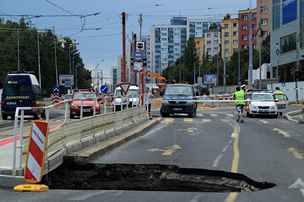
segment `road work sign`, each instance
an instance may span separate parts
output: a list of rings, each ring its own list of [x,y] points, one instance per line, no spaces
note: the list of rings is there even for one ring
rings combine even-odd
[[[26,161],[26,165],[24,173],[24,177],[26,181],[33,183],[37,183],[40,182],[44,172],[44,166],[45,158],[47,150],[48,132],[48,122],[44,121],[34,121],[32,125],[32,128],[30,136]]]

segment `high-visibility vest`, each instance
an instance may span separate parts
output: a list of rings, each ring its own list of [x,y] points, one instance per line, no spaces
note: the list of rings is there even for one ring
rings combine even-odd
[[[274,93],[274,95],[284,95],[284,92],[280,90],[276,90]]]
[[[235,100],[235,104],[238,105],[245,105],[245,92],[242,90],[238,91],[237,90],[234,94]]]

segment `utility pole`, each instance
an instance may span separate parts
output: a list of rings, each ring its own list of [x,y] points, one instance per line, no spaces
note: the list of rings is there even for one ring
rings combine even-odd
[[[41,87],[41,80],[42,82],[41,77],[41,68],[40,53],[40,42],[39,35],[39,31],[37,31],[37,47],[38,61],[38,69],[39,83],[40,89]]]
[[[296,101],[298,105],[299,103],[299,93],[298,84],[300,65],[300,32],[298,32],[297,35],[297,58],[296,69],[294,75],[295,73],[295,83],[296,97]]]
[[[17,66],[19,72],[21,70],[20,65],[20,31],[17,27]]]
[[[216,83],[218,87],[219,85],[219,53],[217,53],[216,62],[217,67],[216,65],[217,73],[216,75],[217,76],[216,80],[217,78]]]
[[[141,42],[142,38],[142,32],[143,18],[143,14],[141,14],[140,13],[138,22],[140,27],[139,39]]]
[[[237,82],[239,86],[241,83],[241,56],[240,45],[238,48],[238,77]]]
[[[58,71],[57,56],[57,38],[55,34],[55,28],[53,25],[53,33],[55,38],[54,39],[54,58],[55,62],[54,60],[55,66],[55,70],[56,78],[55,76],[56,80],[56,86],[58,86]]]
[[[121,82],[126,82],[126,13],[124,12],[122,12],[122,56],[121,73]]]
[[[69,49],[68,53],[69,57],[69,69],[70,67],[69,72],[71,75],[72,73],[72,67],[71,54],[71,44],[69,44]]]
[[[226,65],[227,59],[225,56],[224,60],[224,64],[223,73],[223,85],[225,88],[226,90],[226,76],[227,78],[226,73]]]
[[[253,51],[252,36],[253,32],[252,31],[252,20],[253,22],[252,13],[252,5],[251,0],[249,0],[249,19],[248,17],[249,21],[249,58],[248,75],[248,83],[251,87],[253,84]]]
[[[196,84],[196,64],[194,62],[194,66],[193,77],[193,84]]]

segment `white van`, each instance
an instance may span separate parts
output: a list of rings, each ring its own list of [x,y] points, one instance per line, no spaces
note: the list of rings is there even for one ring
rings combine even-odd
[[[134,86],[130,86],[128,91],[127,96],[123,97],[121,87],[118,87],[115,89],[114,96],[113,104],[115,108],[115,111],[119,111],[121,110],[121,106],[124,108],[128,107],[137,106],[139,105],[139,89],[138,87],[133,85]]]

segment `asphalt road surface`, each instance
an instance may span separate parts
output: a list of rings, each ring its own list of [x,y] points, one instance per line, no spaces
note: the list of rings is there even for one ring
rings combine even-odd
[[[193,202],[206,201],[239,202],[274,201],[279,202],[283,201],[296,202],[304,201],[304,125],[298,124],[282,119],[259,118],[245,119],[245,123],[241,124],[234,122],[231,108],[199,112],[197,118],[176,117],[164,118],[161,123],[156,126],[143,136],[123,145],[107,154],[97,158],[92,162],[99,163],[150,163],[175,164],[184,167],[202,168],[229,171],[242,173],[255,180],[275,183],[277,186],[271,189],[250,193],[246,192],[240,193],[194,193],[160,192],[112,191],[102,191],[51,190],[45,193],[17,193],[7,190],[0,190],[1,201],[98,201],[117,202],[121,201],[136,202],[164,201],[177,202]]]

